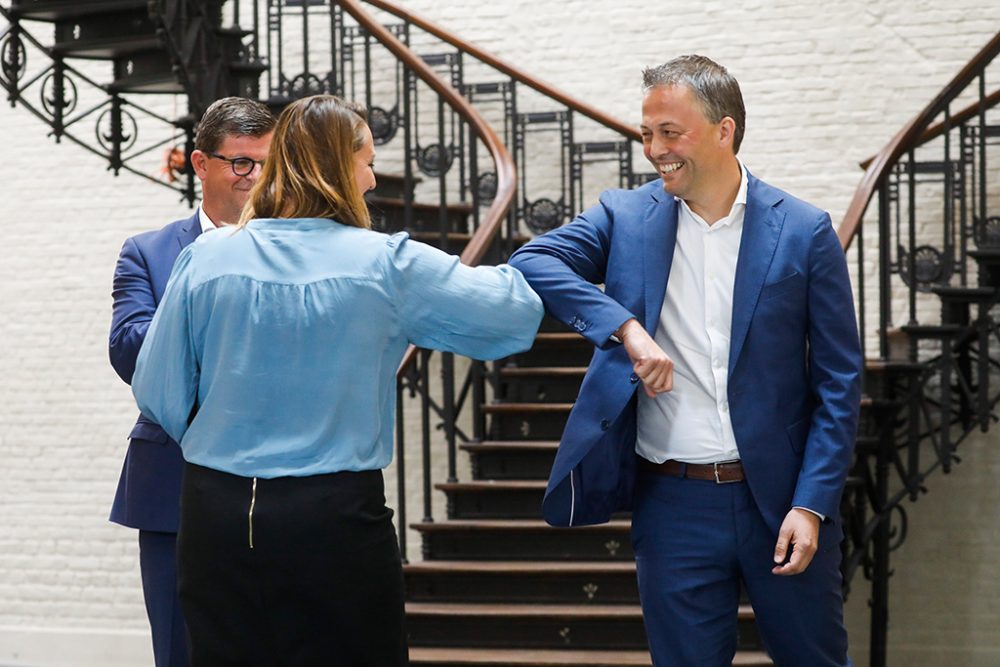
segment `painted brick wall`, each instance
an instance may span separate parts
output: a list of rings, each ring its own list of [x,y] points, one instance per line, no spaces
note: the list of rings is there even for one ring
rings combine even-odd
[[[114,179],[97,159],[73,145],[53,145],[41,123],[21,108],[0,107],[0,200],[3,234],[0,257],[0,663],[46,665],[135,665],[148,660],[134,533],[105,521],[135,411],[129,391],[108,366],[106,347],[112,270],[123,238],[188,214],[175,195],[130,175]],[[638,122],[640,68],[688,51],[708,54],[728,66],[742,82],[748,109],[748,132],[741,155],[757,176],[829,210],[838,224],[861,175],[856,163],[879,149],[998,30],[1000,4],[980,1],[879,0],[818,3],[805,0],[746,0],[742,3],[617,0],[511,0],[483,4],[464,0],[409,0],[406,5],[573,95],[628,122]]]

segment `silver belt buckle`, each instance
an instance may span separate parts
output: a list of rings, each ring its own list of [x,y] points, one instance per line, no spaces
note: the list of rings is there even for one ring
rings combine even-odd
[[[731,462],[713,462],[713,468],[715,479],[716,484],[727,484],[739,482],[740,480],[736,479],[730,480],[721,480],[719,474],[719,464],[733,463]]]

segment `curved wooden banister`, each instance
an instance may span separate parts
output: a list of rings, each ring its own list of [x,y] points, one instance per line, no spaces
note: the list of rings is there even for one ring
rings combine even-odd
[[[456,35],[426,19],[387,0],[362,0],[367,4],[371,5],[406,21],[429,33],[542,94],[555,100],[576,112],[634,141],[641,142],[641,135],[639,130],[593,107],[573,98],[556,88],[528,74],[488,52],[462,39]]]
[[[980,103],[976,101],[951,116],[949,127],[953,127],[971,119],[979,113]],[[943,121],[927,128],[919,138],[917,144],[917,148],[944,134],[948,128]],[[1000,104],[1000,88],[985,97],[985,104],[988,109]],[[858,164],[863,169],[867,169],[877,156],[872,156]]]
[[[495,198],[483,218],[483,222],[475,232],[460,258],[463,263],[472,266],[477,265],[482,259],[499,232],[513,201],[516,188],[515,167],[511,155],[492,128],[460,93],[442,79],[404,44],[365,10],[357,0],[338,0],[338,4],[376,39],[430,87],[460,116],[469,123],[492,157],[496,165],[497,187]],[[415,358],[417,350],[412,344],[407,350],[397,372],[397,376],[402,375]]]
[[[906,124],[870,163],[850,203],[838,233],[842,247],[846,250],[857,233],[866,210],[875,192],[887,176],[892,167],[904,153],[911,150],[934,137],[924,138],[932,129],[939,134],[946,128],[930,125],[933,121],[983,70],[1000,52],[1000,33],[996,34],[990,41],[949,83],[921,112]],[[966,109],[959,113],[968,113],[967,119],[979,112],[980,104],[976,102],[972,111]],[[954,116],[950,123],[953,127],[958,121]]]

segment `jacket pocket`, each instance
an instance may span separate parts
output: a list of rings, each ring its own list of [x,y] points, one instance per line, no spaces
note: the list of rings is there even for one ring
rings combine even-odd
[[[140,439],[160,444],[164,444],[169,440],[169,436],[158,424],[140,419],[134,426],[128,437],[131,439]]]
[[[772,283],[766,284],[763,287],[760,294],[759,300],[763,301],[771,299],[781,295],[797,287],[803,282],[803,278],[799,272],[796,271],[791,274],[780,279]]]
[[[793,451],[798,454],[803,454],[811,425],[811,416],[808,416],[787,427],[786,431],[790,445]]]

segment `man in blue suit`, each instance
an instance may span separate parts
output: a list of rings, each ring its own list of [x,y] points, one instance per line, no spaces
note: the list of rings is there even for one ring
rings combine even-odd
[[[229,97],[211,104],[199,123],[191,163],[202,184],[202,204],[193,216],[125,240],[113,279],[113,313],[109,345],[111,363],[124,382],[131,383],[138,354],[179,252],[202,232],[224,224],[236,223],[266,156],[276,119],[266,107],[248,99]],[[109,520],[139,530],[140,566],[144,596],[151,629],[156,667],[182,667],[188,665],[186,634],[177,593],[175,551],[183,461],[180,448],[158,425],[141,414],[129,435],[130,441]]]
[[[748,591],[762,639],[777,666],[849,666],[841,600],[839,502],[852,455],[858,417],[862,358],[846,261],[827,214],[753,177],[736,156],[745,130],[745,112],[739,84],[723,67],[702,56],[684,56],[645,71],[642,128],[644,152],[662,179],[632,191],[610,191],[570,224],[536,239],[513,255],[510,264],[521,270],[551,313],[592,341],[597,348],[558,450],[543,504],[543,515],[551,525],[572,526],[605,522],[615,510],[633,509],[632,533],[642,607],[655,666],[729,667],[736,651],[737,615],[741,580]]]

